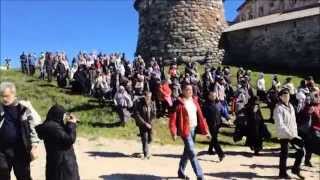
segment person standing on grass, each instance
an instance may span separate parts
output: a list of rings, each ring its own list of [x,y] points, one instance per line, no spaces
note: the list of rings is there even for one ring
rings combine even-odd
[[[67,79],[68,71],[65,66],[62,59],[59,59],[59,62],[55,71],[55,73],[57,76],[57,83],[60,88],[64,88],[67,84]]]
[[[50,81],[51,83],[53,74],[54,66],[54,56],[51,52],[47,52],[45,58],[44,65],[46,72],[48,80],[49,83]]]
[[[210,91],[208,95],[208,99],[204,107],[204,114],[207,121],[207,123],[209,127],[210,133],[213,136],[209,145],[208,154],[212,155],[214,154],[213,149],[213,147],[218,155],[220,161],[222,161],[223,160],[225,156],[223,151],[218,141],[218,137],[219,129],[220,128],[222,123],[220,109],[221,104],[220,103],[217,98],[217,94],[215,92],[211,91]]]
[[[0,85],[0,93],[1,97],[0,110],[0,180],[10,180],[11,169],[13,169],[15,175],[17,180],[31,180],[30,167],[30,162],[36,159],[38,155],[37,151],[39,142],[40,141],[35,130],[35,126],[39,124],[41,120],[40,116],[36,113],[29,101],[17,101],[16,94],[16,88],[14,84],[10,82],[2,82]]]
[[[193,169],[196,175],[198,180],[204,180],[204,175],[202,169],[200,165],[194,148],[195,142],[195,134],[199,133],[208,137],[210,137],[207,124],[205,119],[202,113],[197,97],[193,97],[193,89],[191,84],[184,84],[182,90],[182,96],[178,98],[175,102],[169,117],[169,126],[170,130],[173,140],[176,140],[177,136],[181,136],[184,143],[184,151],[181,157],[179,167],[178,173],[178,177],[184,179],[189,179],[185,174],[185,170],[188,160],[190,160]]]
[[[226,122],[224,122],[228,125],[231,125],[231,122],[229,121],[231,118],[229,114],[228,103],[227,105],[226,96],[226,92],[225,85],[226,83],[222,76],[220,76],[220,75],[216,77],[216,81],[214,87],[214,91],[217,95],[217,97],[223,108],[222,109],[222,116],[225,118]]]
[[[280,140],[281,149],[280,156],[279,170],[280,170],[279,174],[279,178],[291,179],[287,172],[287,168],[288,146],[289,142],[291,143],[296,151],[294,164],[292,168],[292,173],[297,175],[301,179],[305,179],[300,173],[300,166],[302,159],[304,155],[304,143],[302,139],[298,135],[296,120],[295,111],[293,107],[290,102],[290,93],[289,89],[284,88],[279,92],[279,96],[280,102],[276,106],[274,110],[273,117],[275,121],[276,125],[276,129],[278,137]]]
[[[45,60],[45,53],[41,52],[40,56],[38,60],[38,65],[40,70],[40,74],[39,78],[40,80],[44,80],[45,78],[45,70],[44,66]]]
[[[118,114],[120,119],[121,126],[123,126],[123,128],[128,120],[129,120],[130,116],[129,108],[131,108],[133,104],[132,100],[130,96],[127,92],[123,86],[120,86],[117,92],[114,97],[114,104],[117,109]]]
[[[143,150],[143,154],[145,159],[150,159],[149,145],[152,141],[152,122],[154,118],[155,120],[156,114],[156,108],[155,104],[152,100],[152,93],[148,91],[144,91],[144,98],[141,98],[134,103],[134,117],[136,121],[136,125],[138,126],[141,138]]]
[[[266,91],[265,82],[264,75],[263,73],[259,73],[259,79],[257,81],[257,91],[256,93],[259,98],[262,102],[265,102],[266,98]]]

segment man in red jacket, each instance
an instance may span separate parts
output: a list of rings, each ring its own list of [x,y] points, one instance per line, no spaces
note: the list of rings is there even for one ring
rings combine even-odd
[[[174,140],[176,140],[177,135],[181,137],[185,145],[183,154],[180,161],[178,173],[178,178],[189,179],[184,173],[187,163],[188,159],[190,159],[192,167],[196,175],[198,180],[203,180],[204,176],[201,168],[196,156],[196,153],[194,149],[195,132],[210,137],[207,124],[202,112],[200,106],[198,102],[198,98],[193,97],[192,84],[185,84],[183,87],[183,96],[178,98],[174,105],[171,114],[170,112],[170,117],[169,126],[171,134]]]

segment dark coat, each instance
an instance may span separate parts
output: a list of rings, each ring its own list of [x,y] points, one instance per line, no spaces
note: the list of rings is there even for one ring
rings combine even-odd
[[[152,121],[156,116],[156,107],[154,102],[150,102],[152,103],[149,105],[147,105],[144,98],[142,98],[135,102],[134,107],[134,116],[133,116],[136,122],[136,124],[138,127],[146,130],[147,129],[146,125],[148,122],[151,126],[152,123]],[[148,116],[148,107],[150,110],[149,109],[150,113]]]
[[[66,77],[67,79],[67,73],[68,73],[66,68],[65,68],[64,64],[63,64],[60,62],[59,62],[56,69],[57,78],[58,86],[61,87],[65,87],[67,84]]]
[[[263,139],[268,139],[272,136],[271,135],[266,126],[264,123],[264,120],[261,111],[260,106],[257,104],[249,102],[247,107],[246,108],[247,126],[246,131],[247,129],[247,133],[246,145],[250,147],[254,150],[259,151],[262,149],[262,145]]]
[[[76,124],[68,122],[65,126],[63,120],[63,116],[65,112],[61,106],[55,105],[49,110],[46,121],[42,124],[36,127],[39,137],[44,140],[47,155],[46,158],[47,161],[46,166],[46,180],[80,180],[77,162],[74,150],[73,145],[76,139]]]
[[[205,103],[204,108],[204,114],[205,118],[206,118],[210,133],[213,134],[218,131],[220,127],[222,122],[221,118],[221,114],[219,109],[215,103],[213,102],[209,102],[209,101]]]
[[[36,124],[35,120],[36,120],[32,113],[32,111],[27,107],[21,104],[22,103],[15,102],[18,108],[18,117],[20,125],[20,130],[19,134],[21,135],[21,139],[23,144],[23,147],[22,152],[24,153],[23,156],[25,156],[27,161],[31,161],[30,154],[33,142],[34,143],[38,143],[38,138],[35,131],[33,124]],[[0,104],[0,130],[5,120],[4,109],[2,104]],[[5,146],[4,144],[0,142],[0,146]],[[1,138],[0,136],[0,140],[1,142]]]

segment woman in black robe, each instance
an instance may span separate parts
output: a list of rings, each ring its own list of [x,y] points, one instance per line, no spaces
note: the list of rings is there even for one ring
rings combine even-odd
[[[57,66],[55,74],[57,75],[57,80],[58,86],[63,88],[64,87],[67,85],[67,77],[68,73],[66,68],[64,64],[60,61],[59,62]]]
[[[263,148],[263,140],[266,138],[270,138],[270,134],[265,124],[264,125],[264,120],[261,111],[259,103],[259,99],[256,95],[249,100],[249,101],[246,107],[247,125],[247,132],[246,145],[248,146],[254,151],[255,155],[258,155],[259,153]]]
[[[44,123],[36,127],[36,130],[40,138],[44,140],[45,147],[46,151],[46,180],[80,180],[77,162],[74,150],[73,145],[76,139],[76,118],[72,115],[68,115],[62,106],[54,105],[49,111],[46,119]]]

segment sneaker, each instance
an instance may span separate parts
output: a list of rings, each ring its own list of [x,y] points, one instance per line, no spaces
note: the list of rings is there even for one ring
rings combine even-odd
[[[307,163],[306,161],[304,165],[308,167],[313,167],[312,163],[309,161]]]
[[[287,174],[282,174],[284,175],[279,175],[279,179],[291,179],[291,177]]]
[[[296,169],[292,169],[292,173],[299,177],[299,179],[300,179],[304,180],[305,178],[305,177],[301,175],[299,170]]]
[[[219,161],[222,162],[225,157],[225,155],[221,155],[223,156],[219,156]]]
[[[152,156],[153,155],[149,154],[143,157],[146,159],[149,160]]]
[[[210,155],[215,155],[215,152],[211,150],[210,149],[207,153]]]
[[[178,172],[178,178],[180,179],[189,180],[191,179],[187,176],[183,174],[179,173]]]
[[[135,154],[135,155],[137,158],[144,159],[144,155],[141,153],[137,153],[139,154]]]

